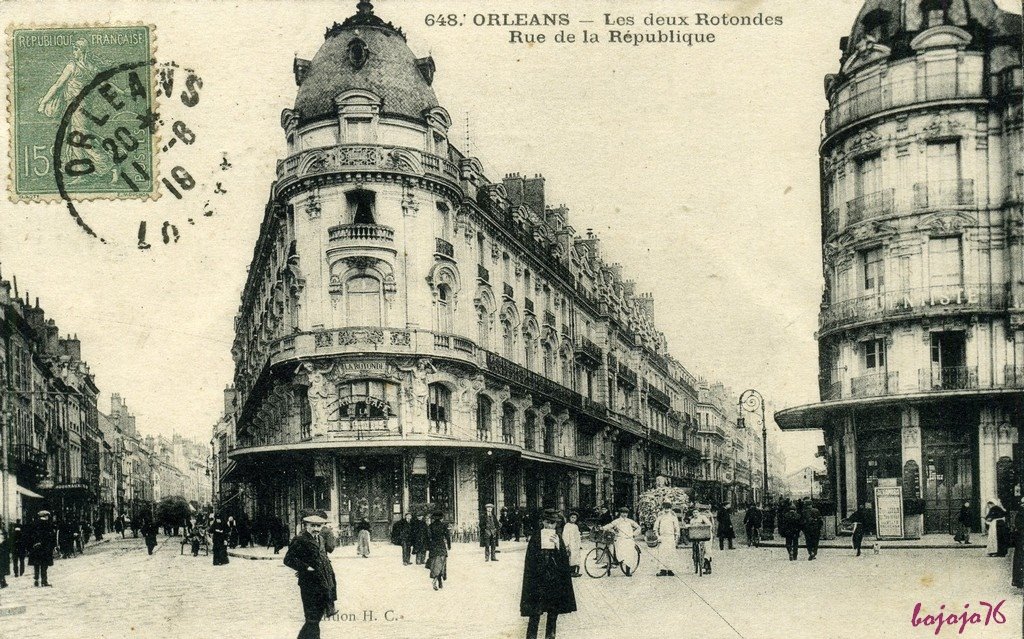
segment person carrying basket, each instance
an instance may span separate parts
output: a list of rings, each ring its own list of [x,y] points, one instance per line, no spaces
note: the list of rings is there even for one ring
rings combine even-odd
[[[710,507],[699,503],[692,514],[686,527],[688,536],[692,543],[692,550],[694,569],[695,574],[702,575],[710,572],[710,559],[706,542],[713,538],[713,522],[709,512]]]

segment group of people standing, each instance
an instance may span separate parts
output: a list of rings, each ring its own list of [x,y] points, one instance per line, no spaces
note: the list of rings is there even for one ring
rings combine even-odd
[[[8,584],[6,578],[10,573],[13,566],[13,577],[19,577],[25,574],[26,561],[33,569],[33,582],[35,587],[53,587],[49,580],[49,569],[54,563],[54,555],[58,548],[58,528],[55,526],[50,511],[40,510],[32,521],[22,525],[20,518],[8,526],[0,519],[0,588],[6,588]]]

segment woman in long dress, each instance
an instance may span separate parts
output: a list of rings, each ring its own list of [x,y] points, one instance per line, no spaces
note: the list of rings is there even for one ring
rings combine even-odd
[[[638,553],[639,549],[633,537],[641,532],[641,528],[637,522],[628,517],[630,509],[623,507],[618,510],[619,517],[601,528],[605,530],[615,531],[614,551],[616,558],[620,563],[630,558],[633,553]],[[627,577],[633,576],[627,564],[625,571]]]
[[[1006,518],[1006,511],[997,502],[989,501],[987,504],[988,510],[985,520],[987,522],[988,530],[987,552],[989,556],[997,556],[1002,557],[1006,556],[1008,548],[1008,538]]]
[[[580,569],[582,557],[582,540],[580,531],[578,525],[578,513],[570,512],[568,522],[563,526],[562,537],[563,541],[568,551],[568,559],[572,572],[572,577],[581,577]]]
[[[213,565],[225,565],[229,563],[227,542],[228,534],[228,528],[219,515],[215,519],[210,531],[212,537]]]
[[[370,542],[371,538],[370,531],[371,527],[367,520],[364,517],[357,525],[357,554],[365,558],[369,557],[370,551]]]

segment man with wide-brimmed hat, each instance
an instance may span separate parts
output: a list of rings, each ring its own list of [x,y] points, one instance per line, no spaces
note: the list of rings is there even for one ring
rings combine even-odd
[[[34,586],[50,587],[51,585],[48,580],[48,568],[53,565],[53,556],[56,543],[54,529],[49,511],[43,509],[37,513],[36,519],[32,524],[26,534],[29,551],[28,557],[30,565],[34,566]]]
[[[525,556],[520,606],[521,615],[529,619],[526,634],[527,639],[536,639],[538,635],[540,616],[547,613],[545,637],[551,639],[556,636],[557,620],[559,615],[573,612],[577,609],[569,560],[569,551],[556,529],[561,520],[560,514],[552,509],[546,509],[542,515],[541,526],[530,538]]]
[[[499,523],[495,513],[493,504],[487,503],[484,508],[484,512],[481,514],[479,524],[480,545],[485,549],[485,561],[497,561],[496,550],[498,544],[499,528]]]
[[[332,616],[337,613],[333,605],[337,598],[336,577],[321,538],[321,532],[328,519],[316,514],[310,514],[303,518],[303,532],[293,539],[284,558],[284,564],[296,571],[304,613],[305,622],[298,635],[298,639],[320,639],[320,621],[326,616]]]

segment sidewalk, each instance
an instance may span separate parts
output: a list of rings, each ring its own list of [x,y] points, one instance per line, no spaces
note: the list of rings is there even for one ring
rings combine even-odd
[[[273,549],[261,546],[245,548],[236,548],[227,550],[230,557],[248,560],[260,560],[283,561],[287,547],[281,549],[279,554],[274,554]],[[388,542],[372,542],[370,558],[382,556],[400,558],[401,548]],[[498,548],[498,561],[504,553],[524,553],[528,542],[502,541]],[[331,554],[332,560],[345,559],[356,559],[360,558],[355,552],[355,545],[347,544],[336,548]],[[451,553],[455,555],[470,554],[474,552],[482,552],[482,548],[475,542],[453,543]]]
[[[865,536],[862,545],[862,552],[871,552],[876,542],[881,550],[892,549],[982,549],[986,548],[986,543],[978,543],[979,540],[985,540],[985,536],[981,534],[975,535],[973,541],[969,544],[961,544],[954,541],[951,535],[939,534],[927,534],[918,539],[896,540],[879,540],[872,536]],[[852,549],[852,537],[843,536],[827,540],[822,539],[818,548],[829,549]],[[785,540],[776,534],[775,539],[760,542],[761,547],[780,548],[785,548]],[[734,543],[746,545],[746,540],[737,538]],[[803,538],[801,534],[801,547],[804,547]]]

